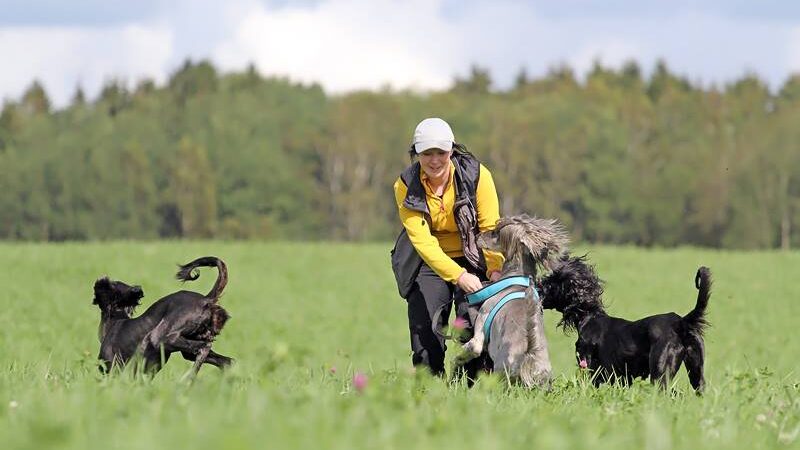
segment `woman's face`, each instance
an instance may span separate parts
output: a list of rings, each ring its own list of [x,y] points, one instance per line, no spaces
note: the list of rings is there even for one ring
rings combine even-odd
[[[445,178],[449,175],[451,151],[446,151],[441,149],[431,148],[419,153],[419,158],[420,164],[423,170],[428,177],[434,179],[441,179]]]

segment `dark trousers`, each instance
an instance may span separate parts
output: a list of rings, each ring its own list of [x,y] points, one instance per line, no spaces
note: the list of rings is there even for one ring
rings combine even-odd
[[[445,371],[444,363],[446,347],[445,340],[433,332],[433,321],[438,309],[442,310],[439,316],[439,323],[434,325],[440,329],[447,325],[453,303],[456,307],[456,315],[467,321],[470,325],[465,334],[471,338],[471,325],[464,293],[453,284],[447,282],[438,276],[424,261],[408,298],[408,314],[412,355],[412,363],[416,366],[427,367],[434,375],[444,375]],[[465,367],[468,377],[473,381],[478,370],[484,367],[487,363],[484,357],[472,361]],[[454,258],[457,263],[484,281],[486,280],[485,274],[471,268],[465,258]]]

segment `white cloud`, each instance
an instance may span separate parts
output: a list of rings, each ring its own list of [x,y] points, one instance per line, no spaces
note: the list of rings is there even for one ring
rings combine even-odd
[[[789,35],[790,44],[789,44],[787,52],[787,68],[793,72],[800,73],[800,26],[796,26],[790,30]]]
[[[522,66],[533,76],[543,75],[550,66],[566,63],[574,67],[579,76],[589,70],[595,58],[612,67],[634,58],[647,74],[657,58],[665,58],[670,68],[696,81],[722,83],[737,78],[747,70],[754,70],[777,88],[791,70],[800,71],[800,28],[787,21],[763,21],[708,12],[683,11],[672,14],[553,14],[537,9],[537,3],[512,0],[454,2],[445,0],[326,0],[269,6],[261,0],[173,0],[158,3],[159,7],[135,24],[100,27],[0,27],[0,55],[7,64],[0,73],[0,97],[18,97],[34,77],[42,80],[57,105],[64,106],[79,81],[92,96],[106,78],[117,77],[132,81],[147,75],[162,83],[184,58],[209,58],[222,71],[240,70],[252,61],[265,75],[286,75],[297,81],[318,82],[331,92],[379,88],[387,84],[397,88],[440,89],[450,85],[454,76],[465,74],[472,63],[489,68],[498,88],[508,87]]]
[[[241,5],[236,6],[242,17],[234,35],[217,46],[213,54],[215,61],[226,67],[241,67],[252,61],[263,73],[287,75],[294,79],[304,81],[321,81],[327,89],[336,92],[363,88],[374,89],[388,83],[396,87],[442,88],[450,82],[452,70],[460,62],[447,56],[458,46],[453,27],[437,17],[438,2],[419,0],[404,2],[389,0],[377,0],[366,3],[354,0],[332,0],[311,8],[289,8],[269,10],[254,2],[249,10],[242,11]]]
[[[106,80],[115,77],[132,82],[142,77],[149,77],[161,81],[165,80],[168,59],[172,51],[171,45],[172,37],[170,30],[165,28],[127,25],[116,27],[101,28],[93,27],[18,27],[0,28],[0,53],[6,63],[0,73],[0,98],[17,98],[34,79],[42,81],[55,106],[63,106],[68,102],[79,83],[89,95],[94,95]]]

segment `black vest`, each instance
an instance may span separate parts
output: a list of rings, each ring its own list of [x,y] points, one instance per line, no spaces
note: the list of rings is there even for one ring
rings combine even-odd
[[[454,216],[462,240],[462,249],[466,259],[475,270],[486,272],[486,263],[483,253],[476,243],[478,231],[476,193],[480,172],[480,162],[471,155],[454,151],[451,160],[455,166],[454,185],[455,193]],[[400,234],[391,253],[392,267],[401,297],[407,298],[422,263],[421,258],[411,243],[404,228]],[[429,225],[431,221],[426,199],[426,193],[420,179],[421,168],[419,162],[415,162],[404,170],[400,177],[408,189],[402,205],[410,210],[422,212]]]

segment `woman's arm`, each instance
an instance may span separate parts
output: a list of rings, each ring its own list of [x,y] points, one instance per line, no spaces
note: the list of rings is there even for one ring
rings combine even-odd
[[[499,201],[494,182],[490,171],[481,164],[478,184],[476,190],[476,206],[479,231],[483,232],[493,230],[500,217],[499,210]],[[483,250],[487,265],[487,277],[496,279],[499,275],[493,275],[493,271],[499,273],[502,269],[504,258],[501,253],[487,250]]]
[[[460,276],[466,269],[460,266],[442,250],[436,237],[432,235],[429,225],[423,213],[407,209],[403,204],[407,191],[407,186],[398,178],[394,185],[394,191],[401,221],[408,234],[410,241],[426,264],[447,282],[456,283]]]

